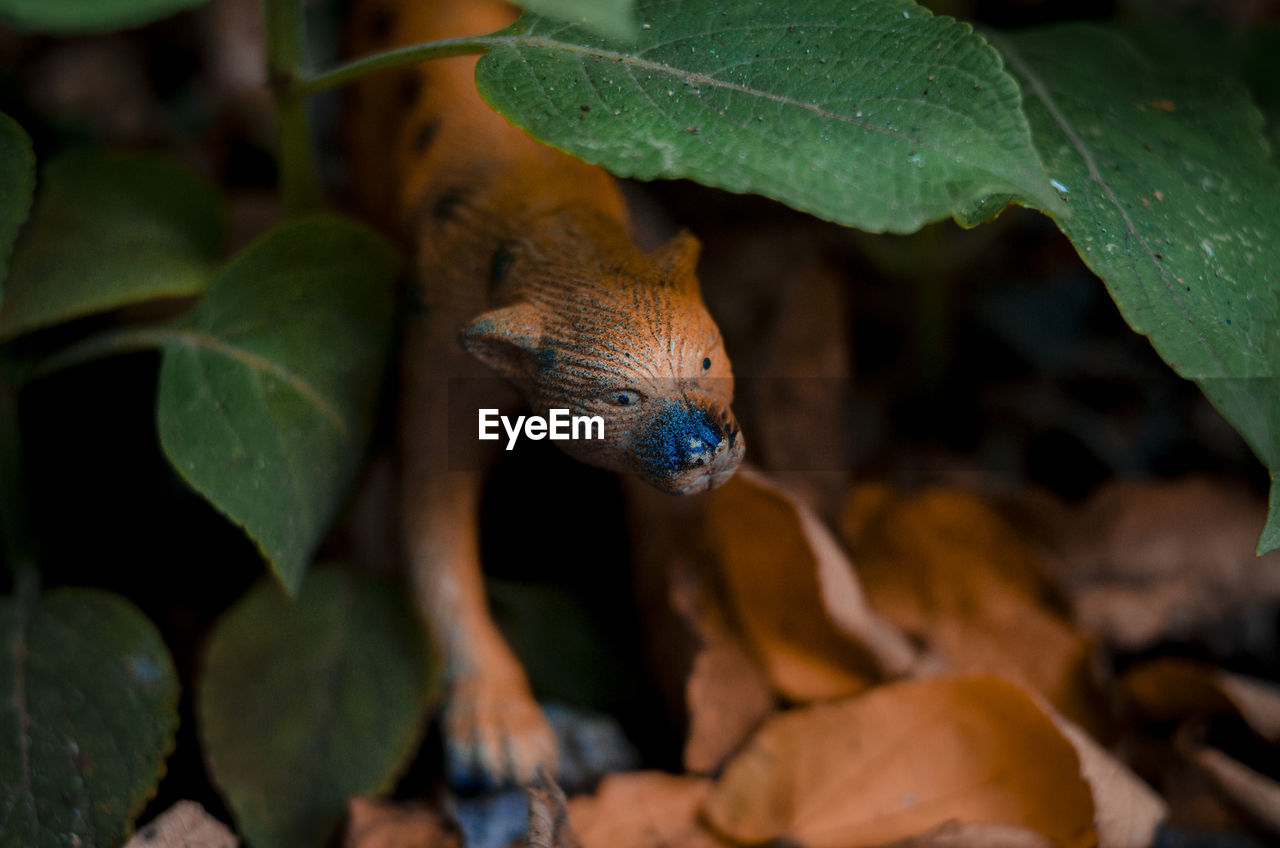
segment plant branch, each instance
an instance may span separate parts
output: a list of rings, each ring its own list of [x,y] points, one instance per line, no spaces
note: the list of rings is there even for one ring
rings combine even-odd
[[[286,210],[291,214],[297,214],[318,208],[322,198],[311,142],[310,127],[306,110],[306,96],[300,89],[304,63],[305,41],[302,0],[263,0],[269,79],[274,95],[279,125],[279,148],[280,178]]]
[[[113,355],[157,349],[182,340],[182,332],[168,328],[146,327],[127,327],[91,336],[69,346],[36,364],[25,377],[27,381],[36,380],[87,362]]]
[[[492,46],[501,42],[503,38],[492,36],[478,36],[444,40],[411,46],[378,53],[352,61],[298,82],[293,90],[302,97],[312,96],[353,81],[367,74],[417,63],[425,60],[472,54],[483,54]]]

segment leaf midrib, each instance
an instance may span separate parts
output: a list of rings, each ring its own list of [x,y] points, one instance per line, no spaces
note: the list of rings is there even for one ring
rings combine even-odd
[[[853,126],[899,140],[926,145],[906,134],[844,114],[824,109],[818,105],[764,90],[747,86],[661,62],[641,58],[636,55],[541,37],[519,36],[504,36],[477,40],[496,45],[559,50],[588,58],[611,61],[624,67],[668,75],[680,81],[743,94],[752,97],[811,112],[819,117]],[[639,80],[635,80],[637,87],[641,87]]]
[[[316,386],[303,376],[268,358],[231,343],[208,332],[190,329],[155,331],[155,337],[162,346],[177,346],[200,349],[224,356],[256,372],[267,373],[279,379],[313,405],[339,432],[343,438],[350,438],[350,428],[341,413],[320,391]]]
[[[661,62],[643,58],[636,54],[559,40],[553,35],[533,35],[523,32],[518,34],[483,36],[469,42],[490,52],[499,47],[509,49],[527,63],[524,52],[541,50],[558,51],[578,57],[580,61],[594,60],[618,66],[631,80],[638,90],[645,91],[636,73],[656,73],[681,83],[731,93],[806,112],[821,120],[864,131],[871,135],[913,145],[962,165],[995,181],[991,190],[1006,191],[1037,208],[1053,208],[1065,217],[1068,210],[1052,206],[1056,196],[1037,192],[1029,182],[1011,180],[1007,172],[982,161],[961,155],[956,148],[940,147],[925,138],[915,136],[795,98]],[[1025,149],[1032,163],[1037,161],[1029,126],[1023,126]],[[834,216],[842,223],[849,223],[838,214],[799,206],[804,209],[826,217]],[[722,186],[740,192],[741,187],[719,183],[713,180],[708,183]],[[989,136],[979,123],[973,123],[975,130]],[[884,100],[894,97],[868,95],[869,99]],[[923,104],[935,108],[943,108],[942,104]],[[652,47],[638,48],[646,51],[656,49]],[[1015,153],[1001,146],[1007,154]]]
[[[1000,39],[1002,55],[1025,81],[1085,164],[1090,180],[1102,188],[1107,200],[1120,216],[1125,226],[1127,237],[1135,240],[1147,255],[1150,265],[1163,285],[1170,300],[1177,305],[1186,325],[1190,328],[1220,376],[1226,376],[1224,367],[1214,347],[1179,296],[1164,263],[1156,259],[1156,253],[1139,231],[1108,181],[1104,179],[1088,145],[1076,131],[1072,123],[1058,106],[1047,86],[1006,40]]]

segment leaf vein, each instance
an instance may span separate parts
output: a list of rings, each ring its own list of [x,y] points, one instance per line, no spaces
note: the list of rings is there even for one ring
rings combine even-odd
[[[189,347],[200,348],[232,359],[254,371],[265,372],[278,378],[308,401],[346,438],[350,435],[349,427],[339,411],[309,380],[284,366],[258,354],[246,350],[209,333],[195,330],[180,330],[166,335],[166,340]]]
[[[1006,41],[1001,40],[1003,55],[1023,78],[1084,162],[1091,181],[1101,187],[1107,202],[1120,216],[1126,229],[1126,240],[1133,237],[1148,257],[1157,277],[1164,286],[1171,301],[1176,304],[1186,323],[1221,375],[1225,375],[1223,364],[1212,345],[1180,296],[1163,263],[1156,259],[1156,252],[1143,237],[1108,181],[1104,179],[1091,150],[1059,107],[1045,84]],[[1145,278],[1131,252],[1125,250],[1137,279]]]

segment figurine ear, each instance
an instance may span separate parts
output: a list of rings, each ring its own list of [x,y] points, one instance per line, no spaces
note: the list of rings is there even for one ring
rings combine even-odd
[[[483,313],[461,332],[460,340],[464,349],[495,370],[507,377],[515,378],[524,375],[529,369],[529,363],[539,347],[542,336],[542,318],[533,306],[521,303]]]
[[[697,291],[696,268],[701,249],[700,242],[687,231],[682,231],[657,250],[650,256],[657,266],[665,271],[668,280],[680,287],[692,286],[693,290]]]

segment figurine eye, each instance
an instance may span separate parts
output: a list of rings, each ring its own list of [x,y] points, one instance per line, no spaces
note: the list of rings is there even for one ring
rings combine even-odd
[[[711,359],[708,357],[703,359],[702,364],[702,368],[704,371],[710,369],[711,365]]]
[[[621,407],[637,405],[642,399],[640,393],[634,390],[628,389],[623,389],[614,392],[606,396],[606,400],[612,405]]]

